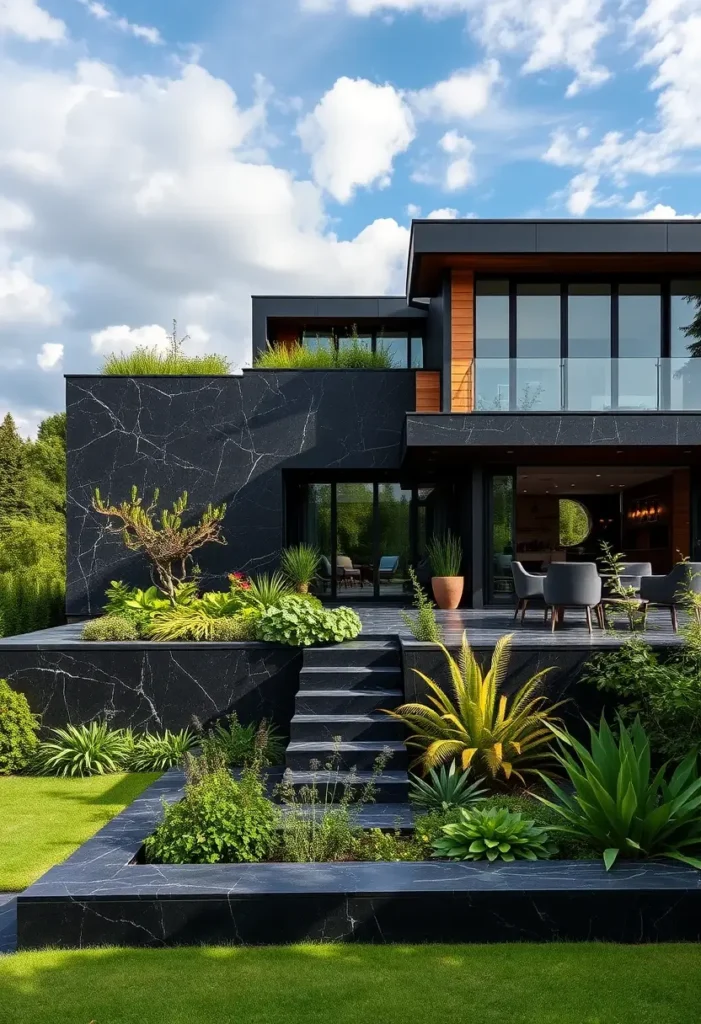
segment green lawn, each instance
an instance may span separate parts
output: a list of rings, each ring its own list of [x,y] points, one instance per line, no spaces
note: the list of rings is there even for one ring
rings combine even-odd
[[[699,1020],[699,986],[701,982],[701,950],[693,945],[633,946],[593,945],[541,945],[386,947],[325,945],[276,948],[190,948],[156,951],[106,949],[81,952],[26,953],[0,958],[0,1018],[20,1024],[224,1024],[394,1024],[474,1021],[484,1024],[694,1024]]]
[[[62,861],[133,800],[159,776],[145,773],[141,774],[121,774],[70,779],[34,777],[0,777],[0,892],[22,890],[52,866]]]

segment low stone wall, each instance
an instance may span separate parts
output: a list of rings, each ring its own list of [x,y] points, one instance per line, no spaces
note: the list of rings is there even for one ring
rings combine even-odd
[[[103,644],[74,642],[65,646],[0,646],[0,678],[7,678],[14,688],[25,693],[34,712],[41,714],[43,729],[106,719],[115,727],[131,726],[138,730],[179,729],[191,724],[193,715],[205,723],[234,710],[244,724],[267,718],[287,735],[299,681],[302,655],[298,649],[260,644]]]

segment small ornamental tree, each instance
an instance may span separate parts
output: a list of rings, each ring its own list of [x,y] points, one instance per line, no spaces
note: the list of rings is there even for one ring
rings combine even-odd
[[[135,485],[130,500],[115,506],[103,500],[97,488],[93,500],[93,510],[108,518],[107,532],[121,535],[125,546],[130,550],[143,552],[149,560],[152,581],[174,604],[177,587],[187,579],[194,551],[209,543],[227,544],[221,532],[221,524],[226,511],[226,504],[214,507],[210,503],[200,517],[199,523],[184,527],[182,519],[188,505],[188,495],[186,491],[173,503],[172,512],[166,509],[158,510],[159,490],[155,489],[151,503],[146,506]]]

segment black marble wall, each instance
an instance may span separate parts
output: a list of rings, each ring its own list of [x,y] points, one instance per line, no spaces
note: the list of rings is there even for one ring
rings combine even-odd
[[[105,522],[90,509],[95,487],[115,501],[128,497],[133,484],[147,494],[160,487],[160,502],[169,502],[187,489],[193,514],[208,503],[227,503],[226,547],[211,545],[197,555],[205,580],[220,580],[231,570],[259,571],[275,567],[284,538],[284,472],[290,470],[385,470],[399,467],[406,411],[415,408],[415,375],[413,371],[250,371],[241,376],[129,378],[97,376],[67,378],[68,518],[67,614],[74,617],[100,612],[109,580],[122,579],[138,586],[149,583],[144,559],[126,551],[118,538],[105,535]]]
[[[3,648],[0,652],[0,675],[27,696],[31,709],[41,715],[43,729],[106,719],[114,727],[133,727],[140,730],[179,729],[190,725],[195,714],[204,724],[234,710],[245,725],[266,718],[287,734],[298,687],[302,655],[299,649],[258,644],[228,645],[92,644],[26,649]]]

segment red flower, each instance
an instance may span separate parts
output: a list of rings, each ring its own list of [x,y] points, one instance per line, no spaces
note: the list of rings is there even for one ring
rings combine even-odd
[[[241,572],[233,572],[228,575],[233,590],[236,589],[246,590],[250,589],[250,582],[245,574]]]

